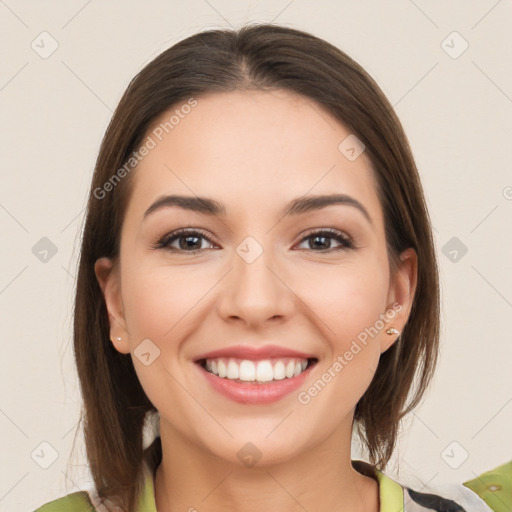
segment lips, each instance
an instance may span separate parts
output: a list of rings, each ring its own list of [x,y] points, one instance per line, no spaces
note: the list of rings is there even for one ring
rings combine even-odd
[[[195,362],[208,359],[223,358],[243,359],[256,361],[257,360],[280,358],[290,358],[315,359],[315,355],[289,349],[287,348],[275,345],[267,345],[262,347],[246,346],[238,345],[240,346],[227,347],[209,352],[201,355],[195,358]]]
[[[194,359],[202,374],[213,389],[235,401],[248,404],[267,403],[279,400],[300,386],[318,360],[311,354],[297,351],[274,345],[268,345],[263,347],[241,346],[228,347],[205,353]]]

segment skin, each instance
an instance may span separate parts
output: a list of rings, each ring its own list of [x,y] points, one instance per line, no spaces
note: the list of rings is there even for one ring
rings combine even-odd
[[[383,214],[376,190],[370,162],[365,153],[351,162],[337,148],[350,132],[321,107],[287,91],[214,93],[197,98],[199,104],[147,155],[134,172],[133,189],[123,223],[119,264],[103,257],[94,266],[106,300],[115,348],[123,354],[131,353],[135,369],[147,396],[159,411],[163,458],[155,477],[155,498],[159,512],[195,509],[203,511],[237,510],[246,512],[266,510],[300,511],[379,511],[378,482],[352,469],[350,455],[354,407],[369,385],[382,353],[397,340],[384,332],[391,326],[401,331],[409,314],[416,284],[416,255],[412,249],[403,252],[397,273],[392,280],[386,248]],[[396,302],[403,307],[306,406],[297,401],[297,391],[270,405],[239,404],[214,391],[200,375],[193,359],[203,353],[226,346],[275,344],[316,355],[318,362],[301,391],[308,388],[347,350],[360,332],[374,324]],[[335,205],[287,218],[279,214],[287,202],[303,195],[335,193],[349,194],[367,209],[371,222],[354,205]],[[144,219],[144,212],[163,194],[195,195],[215,199],[226,207],[226,217],[205,215],[175,207],[159,209]],[[182,227],[202,229],[210,239],[199,238],[200,253],[190,254],[176,238],[171,244],[176,250],[152,248],[162,237]],[[318,249],[309,230],[336,229],[352,238],[356,248],[336,250],[342,245],[332,237]],[[235,250],[248,235],[259,243],[264,252],[250,265]],[[157,346],[161,354],[147,367],[132,353],[145,338]],[[261,452],[261,460],[247,468],[236,455],[249,441]],[[169,117],[167,112],[154,125]]]

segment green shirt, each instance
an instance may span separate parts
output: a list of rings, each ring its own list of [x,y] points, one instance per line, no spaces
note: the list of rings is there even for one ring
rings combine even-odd
[[[466,509],[452,500],[437,495],[417,492],[401,485],[373,466],[363,461],[356,460],[351,462],[355,469],[361,473],[374,478],[379,483],[380,512],[430,512],[434,511],[453,512],[464,512]],[[38,508],[35,512],[91,512],[106,510],[99,506],[99,500],[94,490],[76,492],[50,502]],[[144,463],[144,478],[145,484],[138,503],[137,512],[157,512],[154,494],[154,472],[156,468],[152,471],[146,463]],[[482,501],[475,497],[482,504],[477,508],[467,509],[468,512],[487,511],[489,510]]]

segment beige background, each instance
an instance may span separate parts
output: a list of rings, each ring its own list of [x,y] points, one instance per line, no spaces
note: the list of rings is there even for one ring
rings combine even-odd
[[[377,81],[394,106],[409,137],[420,170],[433,220],[440,263],[443,297],[442,356],[434,384],[424,404],[405,422],[394,462],[386,472],[419,490],[462,481],[511,459],[512,389],[510,320],[512,312],[512,241],[510,223],[512,212],[512,89],[510,24],[512,8],[511,0],[362,2],[286,0],[236,2],[227,0],[161,1],[26,1],[0,0],[0,85],[1,131],[0,222],[1,229],[0,296],[2,365],[0,407],[1,454],[0,511],[30,511],[48,500],[89,486],[81,438],[77,438],[77,454],[68,465],[80,404],[70,342],[73,287],[80,229],[90,177],[100,141],[119,98],[133,75],[168,46],[197,31],[217,27],[237,27],[248,21],[273,21],[306,30],[337,45],[364,66]],[[47,236],[58,252],[43,255],[49,241],[38,242]]]

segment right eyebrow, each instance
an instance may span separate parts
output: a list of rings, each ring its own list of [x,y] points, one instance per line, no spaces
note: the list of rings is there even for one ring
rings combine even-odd
[[[173,195],[167,195],[159,198],[147,209],[144,215],[144,219],[156,211],[168,207],[177,206],[184,209],[208,215],[226,216],[226,212],[225,207],[220,203],[212,199],[200,197]]]

